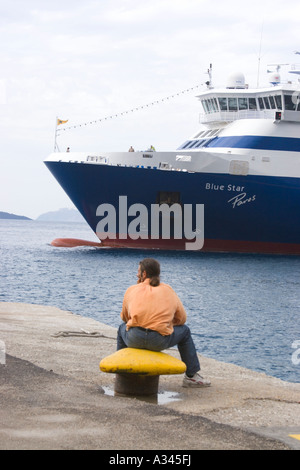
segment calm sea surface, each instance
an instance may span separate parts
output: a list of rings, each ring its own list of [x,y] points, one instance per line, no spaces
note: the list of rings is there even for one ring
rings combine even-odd
[[[137,263],[146,256],[156,257],[161,264],[162,280],[172,286],[180,297],[188,313],[188,321],[197,349],[202,355],[226,362],[230,362],[292,382],[300,382],[300,367],[295,342],[300,343],[300,257],[216,254],[181,252],[100,249],[87,247],[73,248],[54,248],[49,243],[56,237],[71,237],[97,241],[92,231],[84,224],[29,221],[0,220],[0,274],[1,280],[0,301],[40,304],[53,306],[95,319],[115,327],[119,325],[123,296],[127,287],[136,283]]]

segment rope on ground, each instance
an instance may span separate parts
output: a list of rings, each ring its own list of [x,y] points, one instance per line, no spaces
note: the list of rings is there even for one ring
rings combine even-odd
[[[80,331],[61,331],[55,334],[51,335],[53,337],[69,337],[73,336],[80,337],[85,337],[98,338],[100,337],[112,339],[116,339],[117,338],[107,336],[100,333],[96,331],[92,332],[86,331],[81,329]]]

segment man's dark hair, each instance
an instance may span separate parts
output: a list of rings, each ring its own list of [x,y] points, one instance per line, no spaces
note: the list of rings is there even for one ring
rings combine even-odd
[[[140,265],[141,273],[145,271],[146,271],[147,277],[148,278],[150,278],[150,285],[155,287],[159,285],[160,283],[160,265],[158,261],[152,258],[146,258],[139,263]]]

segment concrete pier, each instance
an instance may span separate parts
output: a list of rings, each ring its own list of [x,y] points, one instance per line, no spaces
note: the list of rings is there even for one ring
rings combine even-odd
[[[0,307],[0,343],[1,347],[0,366],[1,405],[0,410],[0,449],[82,449],[117,450],[179,450],[300,449],[300,384],[289,383],[234,365],[199,356],[203,374],[213,382],[210,388],[188,389],[182,387],[182,375],[160,376],[160,396],[172,397],[157,403],[113,395],[114,375],[99,372],[99,361],[116,350],[116,329],[94,320],[52,307],[28,304],[1,302]],[[172,349],[167,352],[179,358],[177,350]]]

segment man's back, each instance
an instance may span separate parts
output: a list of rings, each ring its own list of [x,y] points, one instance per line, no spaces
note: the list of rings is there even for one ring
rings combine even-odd
[[[186,320],[186,313],[182,304],[176,293],[169,285],[162,283],[154,287],[150,285],[149,279],[145,279],[144,282],[131,286],[125,293],[121,315],[122,320],[126,322],[128,327],[138,326],[155,330],[164,335],[170,335],[173,331],[173,326],[184,324]]]

